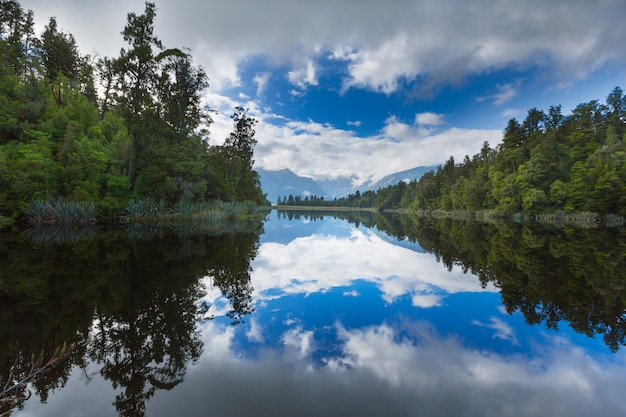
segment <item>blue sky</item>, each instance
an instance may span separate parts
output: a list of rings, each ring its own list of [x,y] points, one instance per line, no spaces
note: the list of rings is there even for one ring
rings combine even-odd
[[[595,99],[603,101],[615,85],[626,89],[626,25],[626,0],[589,1],[585,0],[520,1],[514,0],[386,0],[267,0],[263,2],[249,0],[175,1],[155,0],[157,8],[156,33],[167,47],[187,47],[211,79],[206,102],[219,111],[211,130],[211,142],[220,145],[231,129],[230,115],[236,105],[244,105],[260,121],[257,130],[256,166],[268,169],[289,168],[297,174],[317,178],[353,177],[356,184],[378,179],[390,173],[422,165],[438,165],[452,155],[459,160],[465,155],[477,154],[485,140],[495,147],[509,118],[523,119],[530,108],[547,110],[550,105],[562,105],[565,114],[578,104]],[[83,53],[114,57],[124,45],[120,34],[128,12],[142,13],[145,2],[134,0],[84,1],[66,0],[22,0],[23,7],[34,11],[38,29],[42,29],[50,16],[56,16],[60,28],[74,35]]]

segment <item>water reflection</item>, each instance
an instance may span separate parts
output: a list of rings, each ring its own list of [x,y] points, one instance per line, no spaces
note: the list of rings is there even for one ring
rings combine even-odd
[[[207,343],[201,365],[189,372],[186,383],[176,390],[155,397],[149,408],[149,415],[163,416],[176,414],[180,404],[187,404],[186,415],[199,416],[210,414],[225,416],[243,416],[250,415],[283,416],[355,415],[364,416],[535,416],[539,415],[562,416],[621,416],[626,407],[619,394],[626,378],[623,365],[609,366],[603,361],[591,358],[582,350],[563,341],[547,339],[539,357],[532,359],[492,354],[464,346],[459,338],[442,336],[426,323],[412,323],[374,325],[356,329],[337,328],[340,338],[341,356],[323,366],[315,366],[306,352],[316,349],[316,337],[300,346],[290,345],[293,339],[286,337],[284,350],[267,349],[256,359],[237,357],[231,346],[237,342],[232,328],[220,328],[213,322],[207,330]]]
[[[493,285],[483,285],[471,275],[464,274],[461,268],[443,269],[434,257],[421,251],[419,246],[409,249],[389,241],[370,229],[355,227],[339,219],[329,218],[316,224],[315,230],[310,230],[308,236],[296,237],[286,243],[265,241],[253,263],[254,275],[253,285],[257,290],[257,298],[261,300],[281,294],[313,293],[326,291],[332,288],[348,286],[356,280],[365,280],[376,284],[380,289],[386,302],[391,303],[400,296],[410,296],[415,307],[431,307],[440,305],[447,295],[462,292],[497,291]]]
[[[88,385],[95,380],[108,380],[114,391],[106,399],[121,416],[144,416],[146,402],[159,390],[169,390],[182,382],[189,366],[197,361],[203,349],[199,325],[211,318],[208,304],[201,301],[208,289],[201,278],[213,276],[213,288],[228,298],[232,306],[231,316],[236,322],[251,312],[250,261],[256,251],[262,222],[257,221],[255,229],[226,234],[188,234],[184,236],[170,232],[157,239],[127,240],[127,230],[100,232],[94,240],[77,243],[75,239],[64,240],[62,244],[54,245],[47,239],[43,245],[34,245],[8,234],[1,239],[3,262],[0,272],[0,297],[3,306],[0,318],[0,332],[3,341],[0,353],[0,387],[4,386],[16,357],[20,368],[28,369],[30,352],[42,350],[46,356],[60,343],[71,342],[75,346],[67,360],[33,380],[34,395],[29,404],[37,400],[48,401],[51,391],[60,391],[53,398],[63,397],[64,386],[79,374]],[[0,412],[8,412],[11,407],[23,408],[23,398],[17,398],[17,403],[3,403]]]
[[[27,327],[77,308],[89,315],[67,314],[75,319],[58,326],[55,342],[76,331],[84,336],[83,353],[72,359],[43,405],[34,396],[17,415],[63,415],[238,416],[242,415],[477,416],[620,416],[626,413],[622,392],[626,377],[626,359],[620,334],[624,321],[624,232],[620,230],[539,229],[536,225],[498,225],[390,217],[374,213],[340,214],[344,219],[315,214],[290,213],[283,216],[272,213],[263,232],[216,236],[127,241],[124,251],[113,238],[99,237],[99,242],[39,251],[28,260],[45,259],[45,271],[56,270],[63,262],[76,261],[83,272],[56,273],[31,283],[8,279],[13,273],[0,276],[2,296],[12,301],[16,311],[31,312],[50,304],[44,314],[35,314]],[[34,333],[13,329],[10,339],[23,350],[35,333],[50,335],[52,329],[40,325]],[[60,293],[76,287],[70,306],[60,303]],[[31,289],[42,288],[48,280],[55,290],[42,295]],[[97,266],[89,270],[80,262],[83,258]],[[22,268],[18,252],[12,268]],[[29,300],[19,299],[17,283]],[[0,330],[10,327],[3,317]]]
[[[512,313],[518,311],[523,314],[528,324],[544,323],[548,328],[556,329],[564,325],[590,337],[601,335],[608,348],[616,351],[625,344],[626,330],[626,232],[623,228],[591,230],[571,227],[557,228],[548,228],[533,224],[522,225],[510,224],[497,225],[472,222],[421,220],[413,230],[413,236],[434,253],[449,268],[456,265],[477,275],[483,284],[493,283],[500,289],[502,300],[507,312]]]

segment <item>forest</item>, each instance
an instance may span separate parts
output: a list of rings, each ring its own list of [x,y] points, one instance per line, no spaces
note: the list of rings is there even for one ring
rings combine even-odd
[[[102,215],[117,213],[130,201],[154,201],[167,208],[181,201],[194,203],[212,201],[266,203],[257,174],[252,168],[256,120],[242,107],[233,108],[233,130],[222,146],[210,146],[208,140],[213,111],[203,103],[204,93],[209,86],[208,77],[203,68],[194,65],[190,51],[184,48],[166,48],[154,32],[155,4],[146,1],[143,14],[128,13],[126,25],[121,32],[125,45],[116,57],[100,57],[81,54],[73,35],[60,30],[53,16],[40,35],[35,35],[33,10],[25,11],[16,0],[0,0],[0,216],[16,217],[32,201],[61,200],[92,203]]]
[[[233,130],[222,146],[209,145],[209,131],[214,111],[202,102],[210,83],[204,69],[195,65],[189,49],[165,47],[153,30],[157,7],[148,1],[142,14],[128,13],[126,26],[120,32],[125,44],[116,57],[100,57],[80,54],[74,35],[61,31],[53,16],[40,35],[35,35],[33,11],[25,11],[16,0],[0,0],[0,216],[16,217],[33,201],[61,200],[92,203],[101,214],[119,213],[132,201],[152,201],[160,207],[211,201],[266,203],[257,173],[253,170],[256,120],[242,107],[233,108]],[[285,196],[278,205],[337,206],[433,211],[489,212],[499,216],[556,212],[626,215],[626,97],[620,87],[615,87],[602,103],[598,100],[580,104],[569,114],[563,114],[560,105],[550,106],[547,112],[533,107],[522,122],[512,118],[504,128],[503,139],[494,149],[486,141],[477,154],[457,162],[452,156],[435,170],[415,181],[329,200],[312,196],[304,198]]]
[[[521,213],[532,215],[543,213],[585,213],[626,215],[626,97],[620,87],[614,87],[603,104],[596,100],[580,104],[569,115],[563,115],[561,105],[550,106],[547,112],[534,108],[529,110],[523,123],[511,118],[504,130],[502,142],[493,149],[486,141],[479,152],[472,157],[467,156],[458,163],[452,156],[435,171],[429,172],[417,181],[403,182],[375,191],[357,192],[343,198],[325,201],[314,196],[306,201],[288,196],[278,202],[283,205],[371,207],[381,209],[406,209],[414,211],[445,211],[488,212],[498,216],[508,216]]]

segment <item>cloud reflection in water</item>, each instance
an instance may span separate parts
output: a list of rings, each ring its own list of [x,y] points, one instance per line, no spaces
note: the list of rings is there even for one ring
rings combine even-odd
[[[402,330],[408,337],[399,337],[400,331],[387,324],[349,330],[337,324],[343,356],[329,360],[324,366],[316,366],[301,353],[311,350],[309,337],[300,338],[301,346],[291,344],[298,338],[285,338],[290,349],[265,351],[255,360],[238,357],[231,351],[235,329],[212,322],[205,330],[206,351],[199,366],[189,371],[185,383],[175,391],[158,393],[148,409],[150,415],[162,416],[175,414],[178,404],[190,405],[187,415],[200,415],[315,416],[323,415],[398,416],[587,416],[593,415],[612,416],[624,415],[626,405],[620,392],[626,381],[626,370],[622,356],[620,364],[610,365],[590,358],[585,351],[557,338],[547,337],[540,356],[530,360],[524,356],[508,357],[464,347],[458,338],[441,336],[427,323],[409,323]]]
[[[167,405],[179,403],[194,404],[198,416],[208,411],[220,416],[261,415],[457,416],[553,416],[626,415],[626,405],[620,389],[626,382],[625,354],[595,356],[566,336],[549,333],[539,327],[529,328],[505,313],[496,301],[487,313],[478,309],[436,316],[439,322],[434,323],[418,312],[446,311],[446,298],[456,294],[496,293],[494,286],[482,288],[475,277],[456,268],[448,272],[432,255],[413,251],[390,243],[372,231],[334,220],[326,220],[316,232],[281,243],[265,239],[254,262],[252,279],[258,311],[242,329],[212,321],[205,329],[205,353],[200,365],[189,372],[184,387],[174,392],[162,393],[152,402],[153,410],[164,415],[175,411]],[[337,296],[346,303],[351,299],[359,299],[377,312],[360,322],[336,304]],[[511,350],[491,348],[474,340],[476,332],[486,333],[487,343],[511,346]],[[367,292],[372,285],[377,289],[380,305]],[[466,327],[466,331],[458,333],[445,329],[446,325]],[[406,306],[392,312],[392,304]]]
[[[413,297],[415,306],[430,307],[440,305],[444,295],[465,292],[497,291],[492,285],[482,288],[478,280],[470,274],[464,274],[459,267],[449,272],[443,268],[432,255],[418,252],[389,243],[371,230],[358,228],[337,220],[326,220],[339,229],[351,228],[346,236],[345,230],[334,233],[316,233],[309,236],[297,238],[285,244],[272,242],[262,244],[252,265],[254,270],[252,278],[256,299],[260,301],[277,294],[316,293],[333,288],[349,286],[354,280],[360,279],[375,283],[380,289],[386,302],[391,303],[398,297],[409,294]]]
[[[253,263],[252,281],[255,310],[242,325],[232,326],[225,315],[229,308],[218,290],[208,291],[207,299],[216,318],[202,326],[204,349],[199,361],[189,366],[183,382],[170,391],[159,390],[147,404],[146,416],[322,416],[563,416],[626,416],[623,388],[626,384],[626,353],[609,354],[601,342],[574,334],[566,329],[557,334],[540,326],[526,326],[520,314],[510,316],[504,311],[495,287],[481,288],[477,278],[456,268],[449,272],[431,255],[395,245],[372,230],[354,227],[343,221],[326,219],[309,233],[277,242],[267,233]],[[33,404],[28,415],[94,415],[94,410],[103,410],[102,416],[110,415],[111,387],[95,375],[89,390],[77,375],[45,405]]]

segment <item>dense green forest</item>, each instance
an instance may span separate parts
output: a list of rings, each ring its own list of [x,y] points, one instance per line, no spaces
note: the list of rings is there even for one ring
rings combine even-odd
[[[419,181],[405,182],[375,191],[359,192],[340,199],[325,201],[315,198],[304,200],[287,196],[278,204],[293,205],[372,207],[383,209],[395,209],[461,211],[489,211],[501,216],[517,213],[532,214],[561,211],[567,213],[593,212],[626,215],[626,97],[619,86],[610,92],[603,105],[597,100],[580,104],[568,115],[563,115],[561,106],[551,106],[547,112],[532,108],[523,123],[511,118],[504,131],[503,141],[494,149],[486,141],[479,153],[460,162],[451,157],[435,171],[425,174]]]
[[[101,213],[113,213],[122,209],[132,199],[150,200],[169,206],[181,201],[202,202],[211,200],[265,202],[257,173],[252,170],[255,127],[256,121],[241,107],[234,108],[233,131],[222,146],[209,146],[207,137],[213,111],[203,104],[203,94],[209,85],[207,75],[201,67],[194,66],[189,50],[165,47],[154,32],[155,4],[147,2],[143,14],[129,13],[121,35],[126,43],[116,58],[81,55],[73,35],[60,30],[53,16],[39,37],[35,34],[33,12],[24,10],[16,0],[0,0],[0,215],[16,216],[25,204],[36,200],[59,199],[94,203]]]

